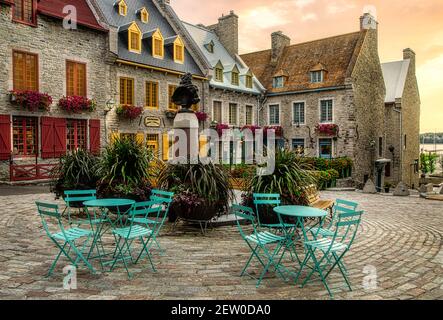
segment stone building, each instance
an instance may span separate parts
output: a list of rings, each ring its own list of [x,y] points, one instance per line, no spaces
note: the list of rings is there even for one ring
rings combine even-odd
[[[386,88],[385,108],[386,128],[386,139],[387,157],[392,161],[387,166],[385,175],[388,182],[395,183],[402,181],[411,188],[419,187],[419,153],[420,147],[419,143],[420,123],[420,98],[416,75],[416,57],[415,52],[408,48],[403,51],[403,60],[386,63],[382,63],[382,67]]]
[[[370,178],[376,181],[379,187],[383,184],[384,176],[383,172],[386,161],[385,110],[385,86],[378,51],[378,23],[369,13],[360,18],[360,31],[304,43],[291,45],[288,37],[281,32],[275,32],[271,35],[272,43],[271,49],[242,55],[242,59],[250,66],[252,71],[266,88],[266,99],[260,111],[260,125],[282,126],[285,144],[290,147],[302,150],[306,156],[317,156],[327,158],[348,156],[354,160],[353,183],[358,185]]]
[[[173,123],[173,119],[179,107],[172,102],[172,95],[178,85],[183,74],[189,71],[193,76],[194,82],[198,87],[202,99],[199,105],[194,106],[194,110],[205,110],[208,91],[205,71],[207,67],[201,61],[199,50],[186,36],[184,28],[167,1],[143,0],[93,0],[92,4],[96,10],[101,21],[106,24],[109,29],[109,38],[106,59],[110,66],[109,78],[103,90],[107,93],[108,97],[113,103],[106,116],[106,135],[108,142],[116,137],[124,135],[131,137],[151,148],[162,160],[169,160],[172,140],[169,133]],[[134,119],[126,119],[117,113],[124,106],[142,107],[142,114]]]
[[[94,13],[85,0],[69,1],[76,6],[77,18],[71,8],[63,14],[64,7],[61,1],[47,0],[0,0],[0,27],[2,39],[0,43],[0,181],[17,181],[43,179],[49,177],[49,172],[60,156],[71,150],[82,148],[98,153],[103,144],[101,131],[104,127],[103,110],[107,100],[107,95],[103,87],[107,80],[107,66],[103,58],[107,48],[107,29],[98,22]],[[65,97],[93,98],[97,106],[95,111],[78,113],[68,112],[58,106],[59,99]],[[54,99],[48,109],[37,108],[33,111],[14,102],[16,95],[9,94],[13,90],[18,92],[31,91],[28,101],[39,97],[49,101],[38,93],[46,93]],[[72,18],[64,24],[63,18],[69,14]],[[83,100],[90,105],[91,101]]]

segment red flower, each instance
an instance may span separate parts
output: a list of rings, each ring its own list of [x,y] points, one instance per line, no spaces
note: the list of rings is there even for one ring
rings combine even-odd
[[[255,135],[255,132],[260,129],[261,129],[261,127],[256,125],[246,125],[241,128],[241,131],[248,129],[252,132],[253,135]]]
[[[268,126],[264,127],[264,136],[267,136],[268,131],[270,130],[274,130],[275,132],[275,136],[280,137],[284,136],[283,135],[283,128],[280,126]]]
[[[223,132],[223,130],[228,130],[230,128],[229,125],[225,124],[217,124],[216,127],[216,131],[218,132],[219,136],[222,136]]]
[[[53,101],[51,96],[46,93],[41,93],[37,91],[26,90],[24,91],[18,91],[15,90],[11,91],[10,90],[11,98],[14,97],[15,99],[14,103],[23,107],[31,111],[44,110],[49,111],[51,105]]]
[[[85,97],[77,96],[70,96],[68,97],[64,97],[59,100],[58,105],[60,108],[68,112],[76,113],[80,113],[83,111],[89,111],[91,112],[95,110],[96,105],[94,101],[89,99]]]
[[[117,115],[131,120],[135,119],[140,116],[143,112],[144,108],[139,106],[127,105],[122,105],[118,107],[116,111]]]
[[[315,129],[317,133],[329,135],[327,136],[334,136],[338,135],[339,131],[339,126],[336,124],[318,124]]]
[[[197,116],[198,121],[203,122],[205,122],[208,118],[209,117],[207,113],[199,111],[197,112],[195,112],[196,118]]]

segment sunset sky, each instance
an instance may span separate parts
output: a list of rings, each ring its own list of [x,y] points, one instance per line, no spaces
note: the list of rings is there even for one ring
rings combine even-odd
[[[417,72],[421,97],[421,132],[443,131],[443,0],[374,0],[370,2],[358,0],[220,0],[216,1],[204,0],[171,0],[172,6],[183,20],[193,23],[213,24],[221,14],[234,10],[239,17],[239,32],[240,54],[270,48],[270,34],[274,31],[281,30],[292,39],[292,44],[359,30],[359,17],[365,11],[376,12],[379,23],[379,45],[381,62],[386,62],[402,59],[402,49],[409,47],[417,53]]]

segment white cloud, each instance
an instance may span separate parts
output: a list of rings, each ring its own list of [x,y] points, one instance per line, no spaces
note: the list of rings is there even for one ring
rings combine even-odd
[[[314,13],[310,13],[306,14],[301,17],[301,21],[305,22],[308,21],[313,21],[318,20],[318,16]]]
[[[314,0],[295,0],[293,1],[295,5],[295,6],[299,8],[303,8],[309,5],[314,3],[316,1]]]
[[[421,92],[431,92],[435,90],[441,91],[441,74],[443,74],[443,54],[438,57],[434,59],[429,60],[417,69],[417,75]]]
[[[330,2],[327,6],[327,12],[332,15],[342,13],[351,9],[355,8],[356,6],[355,4],[348,1],[338,0],[339,1],[334,1]]]
[[[253,29],[265,29],[272,28],[284,25],[291,22],[286,16],[287,15],[287,11],[278,8],[261,6],[263,7],[257,7],[249,11],[242,15],[242,19],[245,26],[255,27]]]

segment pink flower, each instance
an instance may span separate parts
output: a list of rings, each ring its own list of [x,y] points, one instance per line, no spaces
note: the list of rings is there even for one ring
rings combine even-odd
[[[53,101],[51,96],[46,93],[41,93],[37,91],[28,90],[22,91],[14,90],[9,93],[15,97],[16,101],[14,103],[23,107],[31,111],[44,110],[49,111],[51,105]]]
[[[76,113],[80,113],[83,111],[94,111],[96,106],[94,101],[89,99],[85,97],[77,96],[70,96],[68,97],[64,97],[59,100],[58,105],[60,108],[68,112]]]
[[[207,113],[199,111],[197,111],[196,113],[195,111],[195,115],[197,116],[198,121],[203,122],[205,122],[208,118],[209,117]]]
[[[118,107],[116,111],[117,115],[131,120],[135,119],[140,116],[143,112],[143,107],[130,105],[122,105]]]

